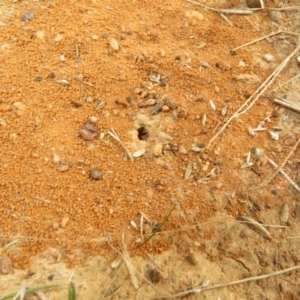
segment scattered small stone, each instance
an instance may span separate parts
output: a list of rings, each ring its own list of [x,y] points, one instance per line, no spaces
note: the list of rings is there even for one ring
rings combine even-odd
[[[160,143],[159,143],[155,145],[153,149],[153,153],[155,157],[156,156],[157,157],[162,155],[163,145]]]
[[[275,60],[274,56],[271,54],[267,54],[263,56],[263,59],[268,62],[274,62]]]
[[[0,260],[0,272],[3,274],[8,274],[12,272],[12,262],[10,258],[8,257],[2,257]]]
[[[154,283],[159,283],[162,278],[162,276],[160,272],[155,269],[151,269],[149,272],[149,277],[151,282]]]
[[[165,100],[165,105],[167,106],[172,110],[176,109],[178,107],[176,103],[167,98]]]
[[[232,77],[237,81],[244,82],[248,84],[254,85],[260,83],[261,79],[255,74],[242,74]]]
[[[127,33],[127,35],[132,35],[133,32],[130,30],[128,30]]]
[[[94,34],[93,36],[92,34],[92,39],[94,40],[98,40],[99,36],[98,38],[98,35]]]
[[[39,40],[43,40],[44,38],[44,32],[42,31],[37,31],[35,34],[35,35]]]
[[[61,220],[60,226],[63,228],[65,228],[67,224],[69,221],[69,217],[63,217],[62,222]]]
[[[55,275],[53,274],[50,275],[46,278],[51,281],[52,281]]]
[[[63,35],[62,34],[58,34],[54,39],[57,43],[58,42],[62,40],[63,39]]]
[[[197,145],[196,146],[200,148],[205,148],[205,143],[201,142],[202,143],[197,143]]]
[[[32,21],[34,17],[34,13],[30,11],[28,11],[24,13],[21,18],[21,21],[25,22],[26,21]]]
[[[107,39],[108,36],[105,32],[102,36],[103,39]]]
[[[155,105],[156,101],[155,99],[149,99],[143,102],[138,105],[140,109],[141,108],[146,107],[148,106],[152,106]]]
[[[41,76],[37,76],[35,79],[35,81],[40,82],[42,81],[42,77]]]
[[[82,82],[84,77],[83,78],[83,74],[78,74],[75,78],[76,81],[81,82]]]
[[[263,0],[246,0],[247,6],[250,8],[263,8],[264,4],[263,6]]]
[[[65,56],[64,55],[60,55],[60,60],[61,62],[65,62]]]
[[[193,170],[193,166],[192,164],[188,164],[186,168],[186,170],[184,175],[183,180],[187,180],[191,177]]]
[[[94,116],[90,116],[89,118],[89,122],[93,124],[95,124],[97,122],[98,118]]]
[[[214,165],[221,165],[222,163],[222,159],[217,159],[214,161]]]
[[[181,154],[187,154],[187,151],[183,145],[179,145],[178,152]]]
[[[48,77],[52,79],[55,78],[55,73],[54,72],[50,72],[48,76]]]
[[[57,169],[59,170],[57,171],[64,172],[65,172],[69,170],[70,166],[67,164],[61,164],[63,165],[59,165]]]
[[[160,81],[160,85],[163,87],[167,86],[168,83],[167,82],[165,79],[161,79]]]
[[[59,228],[59,223],[55,221],[53,221],[52,226],[54,230],[60,229]]]
[[[95,180],[97,181],[101,179],[102,179],[103,175],[101,171],[97,169],[92,169],[90,172],[90,177]]]
[[[164,105],[161,110],[163,111],[161,112],[169,112],[170,110],[169,106],[165,105]]]
[[[110,48],[111,47],[114,51],[118,51],[119,49],[119,45],[117,40],[113,38],[109,41]]]
[[[82,126],[79,131],[79,134],[82,139],[86,141],[90,141],[95,139],[98,138],[99,134],[98,128],[94,125],[89,123]]]
[[[53,160],[53,163],[57,164],[58,163],[62,160],[61,159],[58,155],[53,155],[52,162]]]
[[[188,262],[192,265],[194,265],[194,266],[198,264],[198,261],[194,254],[195,253],[190,252],[187,257]]]
[[[244,61],[239,61],[238,63],[238,67],[241,68],[245,67],[246,65]]]
[[[180,55],[176,55],[175,58],[175,60],[181,60],[181,56]]]

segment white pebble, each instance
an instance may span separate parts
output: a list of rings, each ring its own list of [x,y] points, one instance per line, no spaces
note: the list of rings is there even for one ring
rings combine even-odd
[[[63,39],[63,35],[59,34],[55,37],[55,39],[53,40],[57,41],[57,42],[62,40]]]
[[[42,31],[37,31],[36,34],[35,34],[38,39],[43,40],[44,38],[44,32]]]
[[[65,60],[65,56],[64,55],[60,55],[60,61],[64,62]]]
[[[53,163],[55,163],[55,164],[60,162],[61,158],[57,155],[53,155],[53,159],[52,157]]]
[[[118,51],[119,49],[119,45],[117,40],[113,38],[109,41],[110,46],[114,51]]]
[[[270,62],[276,61],[275,60],[275,59],[273,55],[271,54],[265,54],[267,55],[263,55],[265,56],[263,57],[265,61]]]
[[[90,122],[94,124],[95,123],[97,122],[98,118],[94,116],[90,116],[89,119]]]
[[[98,38],[98,35],[93,35],[92,38],[94,40],[98,40],[99,36]]]

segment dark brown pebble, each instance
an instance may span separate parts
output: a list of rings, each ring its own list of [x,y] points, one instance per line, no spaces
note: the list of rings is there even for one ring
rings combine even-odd
[[[52,274],[48,276],[47,279],[51,281],[53,280],[54,276],[54,274]]]
[[[99,134],[99,132],[96,126],[92,124],[86,124],[82,126],[79,131],[79,134],[82,139],[86,141],[90,141],[95,139],[98,138]]]
[[[162,276],[160,272],[155,269],[153,269],[149,271],[149,276],[152,283],[158,283],[162,278]]]

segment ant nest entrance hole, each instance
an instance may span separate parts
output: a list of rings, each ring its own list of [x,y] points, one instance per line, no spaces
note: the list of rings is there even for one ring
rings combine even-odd
[[[138,139],[141,140],[147,140],[149,137],[149,133],[146,127],[142,126],[138,129],[137,128],[138,134]]]

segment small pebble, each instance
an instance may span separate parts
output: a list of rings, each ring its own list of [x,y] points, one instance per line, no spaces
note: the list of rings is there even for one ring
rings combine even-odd
[[[63,217],[62,222],[61,220],[60,226],[63,228],[65,228],[67,224],[69,221],[69,217]]]
[[[90,141],[95,139],[98,138],[99,134],[98,128],[94,125],[89,123],[82,126],[79,131],[79,134],[82,139],[86,141]]]
[[[114,51],[118,51],[119,49],[119,45],[117,40],[113,38],[109,41],[110,48],[111,47]]]
[[[90,172],[90,177],[95,180],[97,181],[101,179],[102,179],[103,175],[101,171],[97,169],[92,169]]]
[[[81,82],[83,81],[83,74],[78,74],[75,78],[76,81]]]
[[[63,35],[62,34],[58,34],[54,39],[56,42],[61,41],[63,39]]]
[[[70,165],[66,164],[64,165],[59,165],[57,169],[59,170],[57,171],[64,172],[68,171],[70,167],[68,166]]]
[[[169,112],[170,110],[170,108],[166,105],[164,105],[161,110],[163,111],[161,112]]]
[[[41,76],[37,76],[35,79],[35,81],[40,82],[42,81],[42,77]]]
[[[46,278],[51,281],[52,281],[55,275],[53,274],[50,275]]]
[[[162,155],[163,145],[159,143],[155,145],[153,149],[153,153],[155,157],[156,156],[157,157]]]
[[[35,34],[35,35],[39,40],[43,40],[44,38],[44,32],[42,31],[37,31]]]
[[[98,38],[98,35],[93,35],[92,38],[94,40],[98,40],[99,36]]]
[[[50,78],[55,78],[55,73],[54,72],[50,72],[48,76]]]
[[[26,21],[32,21],[34,17],[34,13],[30,11],[28,11],[24,13],[21,18],[21,21],[25,22]]]
[[[181,154],[187,154],[187,151],[183,145],[179,145],[178,152]]]
[[[57,164],[58,163],[62,160],[61,159],[58,155],[53,155],[52,162],[53,160],[53,163]]]
[[[89,119],[90,123],[94,123],[93,124],[97,122],[98,118],[94,116],[90,116]]]

